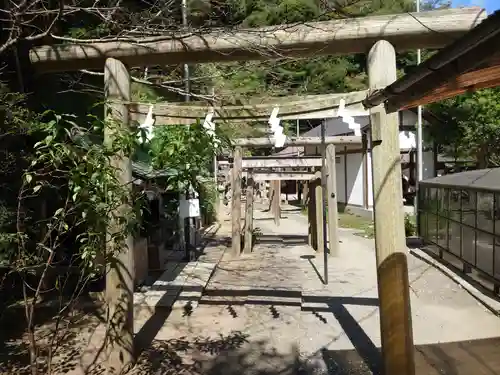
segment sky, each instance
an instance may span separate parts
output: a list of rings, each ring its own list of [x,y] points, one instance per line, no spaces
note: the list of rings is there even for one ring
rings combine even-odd
[[[452,5],[453,7],[464,6],[479,6],[486,9],[489,15],[490,14],[492,13],[496,10],[500,9],[500,0],[452,0]]]

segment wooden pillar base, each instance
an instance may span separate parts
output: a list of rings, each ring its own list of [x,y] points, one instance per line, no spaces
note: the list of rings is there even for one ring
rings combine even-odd
[[[408,274],[407,258],[404,253],[398,252],[393,254],[386,258],[378,268],[378,289],[380,308],[380,316],[381,332],[392,333],[392,335],[382,334],[382,352],[384,359],[384,369],[383,374],[415,374],[413,344],[411,312],[409,301],[410,300]],[[398,305],[398,309],[393,307]]]

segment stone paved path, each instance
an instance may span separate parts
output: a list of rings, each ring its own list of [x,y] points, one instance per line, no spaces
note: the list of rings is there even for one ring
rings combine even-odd
[[[308,375],[312,374],[349,375],[380,374],[380,341],[374,246],[373,241],[355,235],[352,230],[341,229],[340,257],[329,259],[329,285],[322,284],[323,258],[306,245],[307,218],[291,207],[283,207],[281,225],[277,228],[263,206],[255,208],[255,224],[263,233],[252,253],[233,258],[228,250],[221,256],[224,246],[223,239],[203,256],[207,263],[217,263],[215,271],[192,309],[174,309],[158,306],[136,315],[137,344],[144,349],[133,375],[175,375],[179,374],[204,375]],[[410,255],[408,259],[409,266],[417,375],[487,375],[500,374],[500,319],[482,306],[464,290],[433,267]],[[230,221],[227,215],[218,234],[222,237],[230,235]],[[96,344],[102,342],[103,326],[93,332]],[[96,351],[90,346],[82,353],[89,356]],[[84,374],[76,370],[68,374]],[[102,372],[85,372],[85,374],[98,374]]]
[[[305,217],[291,207],[284,207],[280,226],[276,227],[264,207],[256,207],[255,224],[264,233],[253,252],[234,259],[226,252],[207,286],[199,306],[188,314],[173,310],[158,331],[154,345],[165,345],[174,350],[179,369],[198,374],[371,374],[380,372],[379,352],[380,342],[374,247],[373,241],[355,235],[352,230],[341,229],[340,257],[329,259],[329,286],[322,283],[323,257],[306,246],[307,222]],[[411,255],[409,261],[414,337],[417,348],[417,374],[500,374],[500,319],[481,305],[465,291],[437,270]],[[170,356],[159,368],[165,369],[172,365]]]

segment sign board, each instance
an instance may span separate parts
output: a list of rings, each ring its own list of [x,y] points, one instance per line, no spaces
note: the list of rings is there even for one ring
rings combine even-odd
[[[179,208],[179,214],[181,218],[191,218],[200,217],[200,210],[199,199],[197,198],[186,199],[184,195],[180,195]]]

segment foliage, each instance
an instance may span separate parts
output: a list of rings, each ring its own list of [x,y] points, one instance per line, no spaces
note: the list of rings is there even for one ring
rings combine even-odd
[[[212,178],[208,179],[199,180],[199,185],[198,186],[201,216],[205,219],[205,223],[211,224],[217,220],[216,216],[218,207],[216,206],[219,201],[219,193],[215,182]]]
[[[213,163],[214,155],[221,148],[214,142],[214,138],[204,129],[200,123],[196,123],[189,126],[167,126],[155,128],[153,137],[151,143],[147,146],[153,168],[160,170],[167,168],[173,172],[169,178],[167,187],[174,190],[181,189],[187,189],[189,185],[198,186],[200,180],[208,178],[211,173]],[[223,136],[219,134],[220,146],[225,142]]]
[[[89,116],[87,123],[76,123],[74,115],[59,115],[50,111],[36,116],[25,109],[22,96],[3,92],[2,135],[0,142],[8,139],[19,147],[20,138],[26,145],[18,150],[6,148],[4,154],[5,160],[14,160],[12,165],[7,164],[0,172],[11,180],[2,180],[0,187],[5,201],[0,207],[0,261],[9,271],[8,277],[22,280],[22,293],[26,310],[27,333],[30,338],[30,357],[33,373],[36,374],[38,346],[35,336],[36,327],[33,323],[37,314],[40,300],[55,296],[59,298],[60,308],[55,318],[57,323],[71,311],[69,307],[80,294],[86,290],[90,281],[103,276],[106,264],[123,248],[125,239],[136,231],[140,212],[134,207],[126,209],[139,199],[131,199],[130,186],[123,184],[110,160],[119,152],[132,153],[136,145],[136,135],[116,127],[114,123],[108,121],[104,122]],[[112,143],[104,143],[91,140],[102,139],[104,125],[115,135]],[[10,297],[16,294],[16,290],[9,290]],[[55,340],[57,333],[50,340]]]
[[[417,231],[415,216],[407,213],[405,213],[404,221],[405,233],[406,237],[410,237],[415,235]]]
[[[435,114],[446,121],[445,126],[434,126],[430,128],[429,136],[440,146],[441,152],[456,157],[468,157],[476,159],[479,167],[485,167],[497,164],[500,154],[500,146],[498,142],[500,138],[500,125],[497,121],[500,117],[500,106],[498,99],[500,92],[499,88],[480,90],[455,97],[439,103],[433,104],[430,108]]]
[[[77,261],[81,269],[88,269],[91,275],[104,270],[98,268],[106,264],[95,262],[100,257],[110,257],[116,254],[103,253],[105,246],[103,235],[112,224],[118,221],[123,230],[113,234],[113,241],[121,249],[126,237],[133,232],[137,222],[136,211],[132,210],[124,212],[123,205],[130,202],[130,186],[125,185],[120,181],[116,168],[110,164],[110,159],[122,151],[126,154],[133,151],[136,141],[132,133],[108,121],[106,125],[115,135],[113,142],[102,144],[91,142],[84,142],[84,138],[93,138],[104,131],[105,122],[91,117],[88,126],[82,127],[73,121],[74,116],[45,113],[43,117],[52,119],[35,124],[33,131],[44,137],[34,145],[35,152],[30,166],[26,172],[20,199],[27,200],[53,198],[49,215],[40,226],[41,232],[47,235],[39,239],[37,256],[30,260],[35,264],[46,259],[46,252],[57,253],[64,248],[64,238],[72,234],[76,243],[71,242],[71,257]]]
[[[10,92],[8,88],[5,84],[0,82],[0,187],[1,194],[0,209],[0,264],[8,262],[9,257],[15,250],[11,243],[16,240],[15,215],[17,208],[17,200],[18,194],[22,181],[22,177],[24,170],[29,164],[28,158],[30,155],[29,148],[29,138],[27,134],[29,130],[29,123],[37,118],[23,106],[23,96],[17,93]]]

